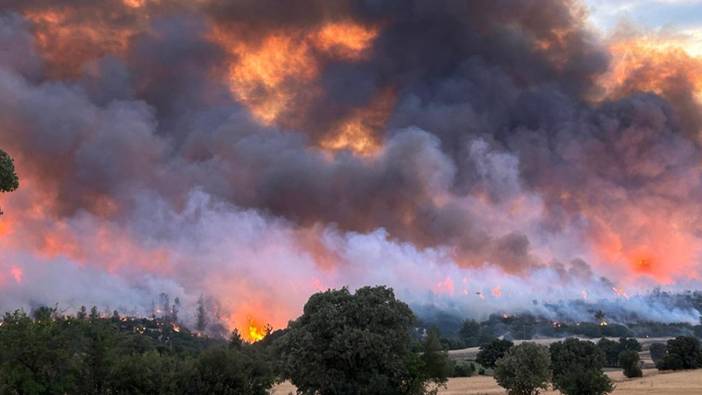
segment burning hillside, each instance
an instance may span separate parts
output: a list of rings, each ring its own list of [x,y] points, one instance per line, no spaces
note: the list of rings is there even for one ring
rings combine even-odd
[[[18,191],[0,196],[0,283],[3,309],[58,303],[69,309],[91,304],[135,314],[150,314],[152,301],[162,292],[181,298],[183,319],[194,322],[196,302],[204,295],[211,322],[220,322],[252,341],[298,315],[309,294],[332,287],[388,284],[413,305],[447,307],[480,318],[499,311],[528,311],[558,300],[625,300],[656,287],[686,288],[699,286],[702,227],[701,70],[702,61],[663,36],[631,32],[603,40],[593,33],[582,4],[572,0],[520,1],[307,1],[303,2],[138,0],[81,1],[9,0],[0,4],[0,147],[14,157],[22,185]],[[641,316],[694,322],[700,313],[651,311],[643,302],[632,306]]]

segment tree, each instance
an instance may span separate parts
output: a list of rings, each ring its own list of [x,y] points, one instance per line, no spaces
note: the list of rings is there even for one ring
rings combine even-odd
[[[649,349],[652,361],[657,365],[662,361],[666,354],[667,350],[666,344],[662,343],[652,343]]]
[[[459,335],[465,346],[470,347],[477,346],[480,341],[481,329],[480,325],[477,321],[473,320],[465,320],[459,332]]]
[[[699,342],[695,337],[689,336],[680,336],[667,341],[667,353],[657,366],[660,370],[671,370],[696,369],[702,366],[702,351]]]
[[[385,287],[363,287],[352,294],[348,289],[332,290],[312,295],[304,307],[302,316],[289,324],[288,329],[275,343],[282,370],[302,394],[424,394],[433,381],[429,378],[420,356],[412,352],[410,331],[415,320],[414,315],[406,304],[396,299],[392,290]]]
[[[19,187],[19,179],[15,172],[14,162],[12,158],[4,151],[0,149],[0,192],[11,192],[15,190]],[[2,215],[2,210],[0,210],[0,215]]]
[[[642,349],[641,344],[635,339],[637,338],[627,337],[622,337],[619,339],[619,343],[623,352],[624,350],[640,352]]]
[[[207,394],[238,394],[265,395],[274,382],[274,376],[270,367],[258,352],[251,348],[243,350],[238,350],[231,348],[215,348],[202,352],[189,373],[184,379],[184,385],[187,389],[184,393]]]
[[[605,366],[610,367],[617,367],[619,360],[619,354],[623,351],[621,345],[617,342],[603,337],[598,341],[597,346],[603,353],[605,357]]]
[[[605,367],[617,367],[621,366],[619,363],[619,356],[622,351],[633,351],[637,352],[641,351],[641,345],[635,338],[621,337],[618,342],[613,341],[603,337],[598,341],[597,346],[605,354]]]
[[[537,395],[541,389],[547,389],[551,376],[550,366],[551,362],[548,348],[534,343],[526,342],[514,347],[510,348],[503,357],[496,362],[495,374],[495,378],[498,384],[508,390],[508,394],[513,395]]]
[[[505,354],[513,345],[511,341],[499,339],[496,339],[491,342],[481,347],[476,357],[476,362],[485,367],[494,368],[498,359],[502,358]]]
[[[605,360],[605,355],[594,343],[573,338],[569,338],[564,341],[551,344],[550,348],[554,387],[567,395],[599,395],[608,393],[613,390],[612,382],[602,370]]]
[[[618,358],[619,364],[623,369],[624,375],[629,378],[636,377],[642,377],[643,375],[640,365],[640,360],[639,353],[635,351],[631,350],[625,350],[620,353]]]
[[[432,380],[439,385],[446,385],[451,368],[448,357],[448,353],[443,348],[440,341],[439,329],[431,328],[428,333],[423,345],[423,351],[421,357],[423,363],[427,378]]]
[[[195,327],[198,332],[202,333],[205,331],[207,324],[207,319],[205,305],[204,296],[200,294],[197,304],[197,310],[196,325]]]

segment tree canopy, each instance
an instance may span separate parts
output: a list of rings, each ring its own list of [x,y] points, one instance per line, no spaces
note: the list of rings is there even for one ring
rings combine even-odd
[[[589,341],[583,341],[573,338],[569,338],[564,341],[551,344],[550,348],[554,387],[567,395],[602,395],[610,392],[614,389],[611,380],[602,370],[605,363],[605,355],[595,344]]]
[[[504,356],[506,353],[513,345],[511,341],[499,339],[496,339],[485,345],[481,346],[476,358],[476,362],[486,367],[493,368],[496,366],[496,361]]]
[[[511,348],[507,351],[505,355],[496,362],[495,378],[499,385],[507,389],[510,395],[537,395],[541,389],[547,389],[551,378],[550,361],[549,351],[547,347],[530,342],[526,342]]]
[[[313,295],[304,307],[303,315],[289,324],[288,330],[276,343],[284,374],[298,389],[300,394],[412,394],[425,393],[432,380],[427,372],[423,359],[411,350],[411,329],[415,318],[408,306],[395,298],[393,291],[385,287],[367,287],[358,289],[354,295],[347,289],[331,290]]]

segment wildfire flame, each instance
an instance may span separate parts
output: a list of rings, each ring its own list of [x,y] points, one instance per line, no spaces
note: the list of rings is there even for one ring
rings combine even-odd
[[[263,340],[267,335],[267,331],[265,327],[259,324],[254,320],[249,320],[248,329],[245,333],[249,336],[246,336],[246,340],[253,342],[257,342]]]

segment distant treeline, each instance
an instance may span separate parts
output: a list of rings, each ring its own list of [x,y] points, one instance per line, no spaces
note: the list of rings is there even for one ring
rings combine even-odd
[[[449,349],[456,349],[479,346],[487,343],[496,338],[503,338],[509,340],[528,340],[549,337],[564,338],[573,336],[590,338],[613,337],[662,337],[693,336],[702,337],[702,325],[694,325],[683,323],[640,322],[625,324],[609,323],[605,314],[596,310],[590,322],[562,322],[537,317],[530,314],[508,315],[491,315],[487,320],[479,322],[471,319],[460,321],[456,317],[445,315],[422,321],[420,325],[427,328],[436,326],[442,334],[442,344]]]

